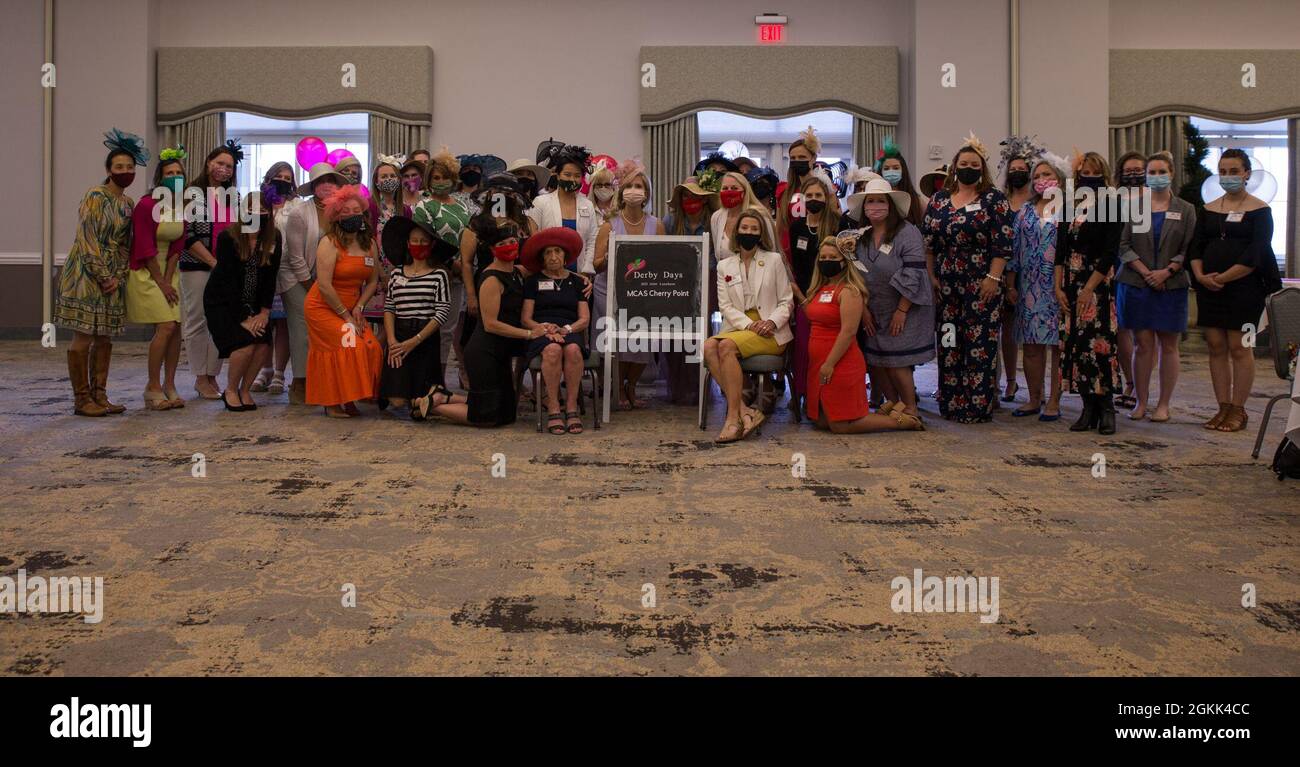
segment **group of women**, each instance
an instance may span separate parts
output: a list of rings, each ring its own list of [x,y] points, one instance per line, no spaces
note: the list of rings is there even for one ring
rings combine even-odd
[[[259,190],[237,198],[232,186],[243,152],[233,140],[208,152],[191,182],[182,146],[161,152],[150,191],[135,203],[125,193],[149,155],[138,138],[115,130],[107,134],[106,176],[82,201],[78,234],[61,275],[55,321],[76,333],[67,356],[77,415],[100,416],[125,410],[106,398],[111,342],[126,322],[154,325],[143,404],[154,411],[184,407],[174,379],[183,342],[198,394],[237,412],[255,410],[254,391],[284,391],[286,366],[292,361],[291,402],[322,406],[328,417],[351,418],[362,401],[409,411],[411,417],[490,427],[513,423],[526,370],[538,370],[550,434],[581,433],[578,399],[595,321],[606,309],[611,236],[708,235],[715,279],[707,301],[722,325],[704,344],[702,359],[728,403],[718,442],[733,442],[754,433],[774,406],[749,387],[742,360],[762,355],[791,370],[790,402],[816,424],[838,433],[924,429],[912,370],[937,358],[939,415],[964,424],[989,421],[1001,401],[1013,401],[1021,351],[1029,399],[1011,414],[1057,420],[1063,391],[1080,394],[1084,407],[1070,430],[1114,433],[1117,401],[1130,407],[1129,418],[1168,421],[1178,370],[1178,341],[1188,322],[1188,286],[1195,287],[1219,411],[1206,428],[1244,429],[1253,365],[1242,327],[1257,321],[1277,278],[1268,205],[1246,192],[1250,158],[1239,150],[1224,151],[1218,169],[1225,194],[1200,211],[1173,193],[1175,162],[1167,153],[1121,157],[1119,186],[1150,191],[1150,227],[1096,215],[1096,192],[1113,185],[1107,160],[1092,151],[1064,160],[1022,135],[1002,142],[1001,183],[995,183],[988,149],[970,135],[948,165],[921,176],[918,194],[905,158],[888,142],[872,166],[848,173],[843,202],[811,128],[791,143],[786,179],[747,159],[711,154],[670,191],[663,217],[654,216],[652,180],[638,160],[594,164],[585,147],[545,141],[536,162],[421,150],[376,159],[365,196],[356,159],[317,164],[299,187],[287,162],[270,167]],[[699,370],[680,353],[660,359],[674,404],[695,404]],[[643,407],[636,386],[654,355],[619,351],[616,387],[623,407]],[[1069,187],[1090,189],[1065,221],[1058,202]],[[460,363],[458,393],[447,384],[452,349]],[[1151,408],[1151,375],[1159,369],[1159,398]],[[216,377],[228,359],[227,386],[219,390]],[[999,361],[1008,385],[999,396]]]

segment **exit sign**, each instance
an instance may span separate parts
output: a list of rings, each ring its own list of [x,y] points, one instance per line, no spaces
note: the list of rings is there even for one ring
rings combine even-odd
[[[783,25],[779,24],[759,24],[759,40],[763,43],[778,43],[783,41]]]

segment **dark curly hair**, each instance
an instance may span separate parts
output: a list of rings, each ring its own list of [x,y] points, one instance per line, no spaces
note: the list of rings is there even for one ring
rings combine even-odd
[[[591,154],[586,147],[575,145],[566,145],[558,147],[554,147],[546,164],[558,174],[566,164],[574,164],[578,166],[584,175],[590,172]]]

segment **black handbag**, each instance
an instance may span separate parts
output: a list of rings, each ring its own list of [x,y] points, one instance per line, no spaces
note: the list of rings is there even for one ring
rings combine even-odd
[[[1288,437],[1284,437],[1278,446],[1274,456],[1271,468],[1280,482],[1285,478],[1300,479],[1300,446]]]

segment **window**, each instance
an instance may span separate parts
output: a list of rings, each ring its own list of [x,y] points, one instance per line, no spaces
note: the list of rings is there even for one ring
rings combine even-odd
[[[342,148],[350,150],[361,163],[363,183],[369,183],[370,159],[368,139],[368,116],[364,113],[351,113],[304,120],[283,120],[236,112],[227,112],[226,117],[226,137],[239,139],[244,151],[244,159],[237,168],[237,184],[242,189],[253,190],[257,188],[266,172],[276,162],[285,161],[294,167],[295,177],[299,183],[306,181],[308,172],[298,167],[296,160],[296,146],[298,141],[307,136],[315,136],[323,140],[331,151]]]
[[[1289,154],[1286,120],[1279,120],[1256,123],[1230,123],[1194,117],[1192,121],[1209,143],[1209,153],[1203,164],[1213,174],[1217,174],[1218,162],[1223,150],[1234,147],[1243,149],[1251,158],[1253,172],[1266,171],[1276,181],[1276,190],[1269,201],[1274,223],[1273,250],[1281,271],[1285,274],[1287,228],[1289,224],[1288,182],[1289,178]]]
[[[809,124],[814,127],[823,144],[818,159],[831,164],[841,160],[850,161],[852,156],[852,117],[846,113],[830,110],[777,119],[752,118],[721,111],[700,111],[697,116],[699,128],[701,159],[713,152],[720,150],[732,157],[729,151],[738,143],[748,151],[744,154],[760,166],[773,168],[780,176],[784,177],[788,160],[788,146]]]

